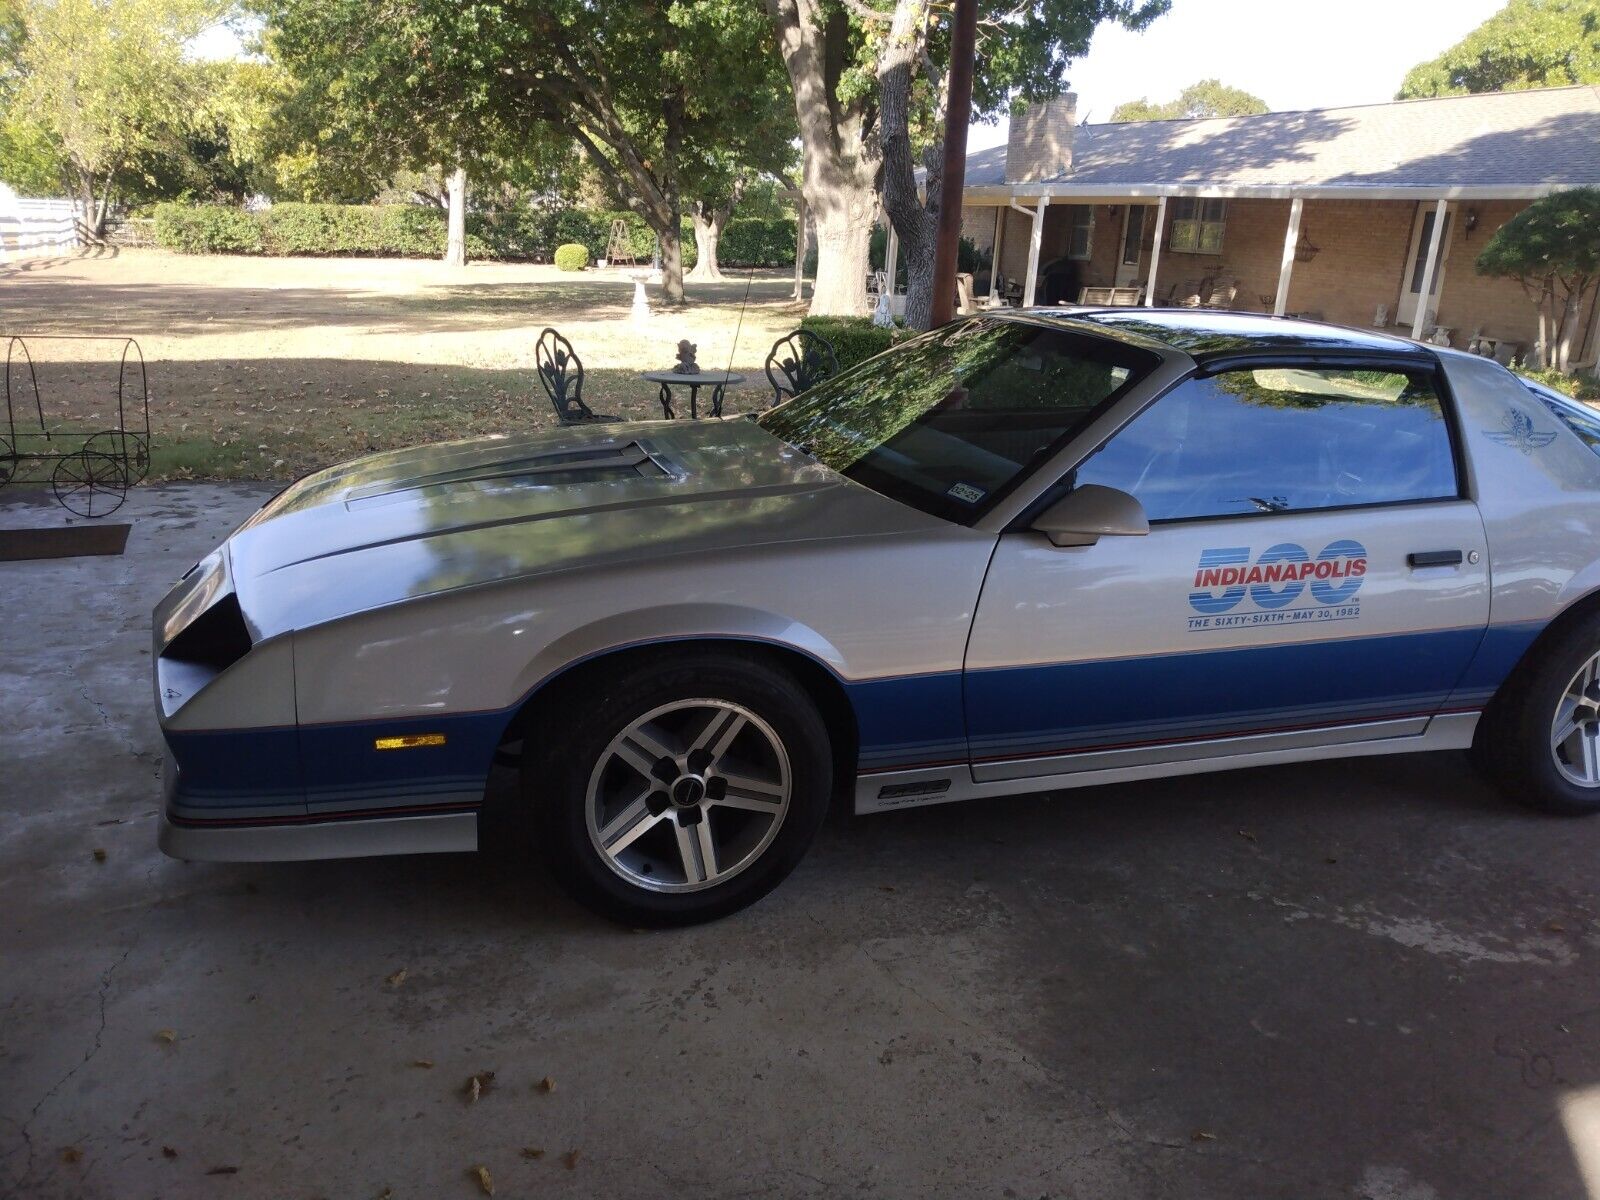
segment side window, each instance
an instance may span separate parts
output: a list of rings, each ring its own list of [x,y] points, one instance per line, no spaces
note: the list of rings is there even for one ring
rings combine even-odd
[[[1273,367],[1229,372],[1185,382],[1140,415],[1079,468],[1076,480],[1118,488],[1139,498],[1152,521],[1288,512],[1457,497],[1459,493],[1450,437],[1439,398],[1428,375],[1387,371]]]

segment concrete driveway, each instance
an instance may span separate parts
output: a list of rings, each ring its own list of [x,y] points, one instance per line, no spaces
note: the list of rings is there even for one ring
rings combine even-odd
[[[126,556],[0,565],[0,1197],[439,1197],[481,1195],[472,1168],[487,1167],[499,1196],[1267,1197],[1400,1199],[1600,1196],[1600,823],[1527,816],[1489,792],[1457,754],[1282,768],[854,819],[838,813],[796,875],[757,908],[716,925],[677,933],[637,934],[593,920],[512,858],[484,855],[279,865],[180,865],[154,848],[159,743],[148,694],[148,611],[170,582],[265,497],[269,488],[198,485],[140,489],[120,515],[135,521]],[[0,524],[59,522],[60,510],[11,502]],[[470,1075],[495,1072],[475,1104],[462,1093]]]

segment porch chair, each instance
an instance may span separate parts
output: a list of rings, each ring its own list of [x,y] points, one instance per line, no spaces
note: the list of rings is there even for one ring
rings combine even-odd
[[[621,418],[595,414],[582,399],[584,368],[570,341],[553,328],[547,326],[541,333],[535,346],[535,362],[538,378],[552,403],[561,424],[616,422]]]
[[[776,341],[765,360],[765,374],[774,391],[772,408],[838,373],[839,363],[832,346],[827,340],[810,330],[801,328]]]

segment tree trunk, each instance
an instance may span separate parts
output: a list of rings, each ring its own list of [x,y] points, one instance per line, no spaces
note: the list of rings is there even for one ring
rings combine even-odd
[[[720,270],[718,251],[721,235],[731,214],[731,205],[715,207],[697,201],[691,212],[697,255],[696,264],[686,278],[697,281],[719,281],[725,278]]]
[[[813,315],[859,315],[865,311],[865,287],[871,231],[875,216],[875,182],[879,157],[876,145],[876,106],[870,94],[841,100],[838,86],[849,65],[849,18],[843,5],[824,5],[823,0],[765,0],[792,86],[803,151],[802,190],[816,226],[818,263],[810,310]]]
[[[797,228],[794,273],[794,283],[792,298],[798,301],[804,299],[804,265],[808,243],[807,231],[808,217],[803,191],[796,199],[796,224]]]
[[[929,155],[927,179],[928,201],[926,207],[918,196],[909,128],[912,73],[918,54],[925,15],[922,4],[898,4],[890,31],[879,57],[878,76],[881,97],[883,161],[882,192],[884,208],[898,236],[907,264],[908,278],[905,318],[908,327],[924,331],[931,327],[933,299],[932,288],[937,237],[940,161],[938,154]],[[885,263],[893,282],[894,263]]]
[[[673,220],[666,229],[656,229],[660,251],[664,298],[667,302],[673,304],[682,304],[684,300],[683,273],[681,247],[681,226],[677,220]]]
[[[444,260],[446,264],[459,267],[466,264],[465,218],[467,179],[465,167],[458,165],[448,178],[447,185],[448,194],[447,245]]]

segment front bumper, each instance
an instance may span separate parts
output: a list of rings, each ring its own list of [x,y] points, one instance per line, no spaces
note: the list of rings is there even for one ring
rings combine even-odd
[[[319,860],[387,855],[475,851],[478,847],[478,817],[476,812],[427,814],[349,819],[300,818],[267,824],[236,821],[209,823],[175,819],[170,811],[178,792],[178,768],[169,753],[163,766],[163,804],[157,845],[167,856],[189,861],[247,862]]]

